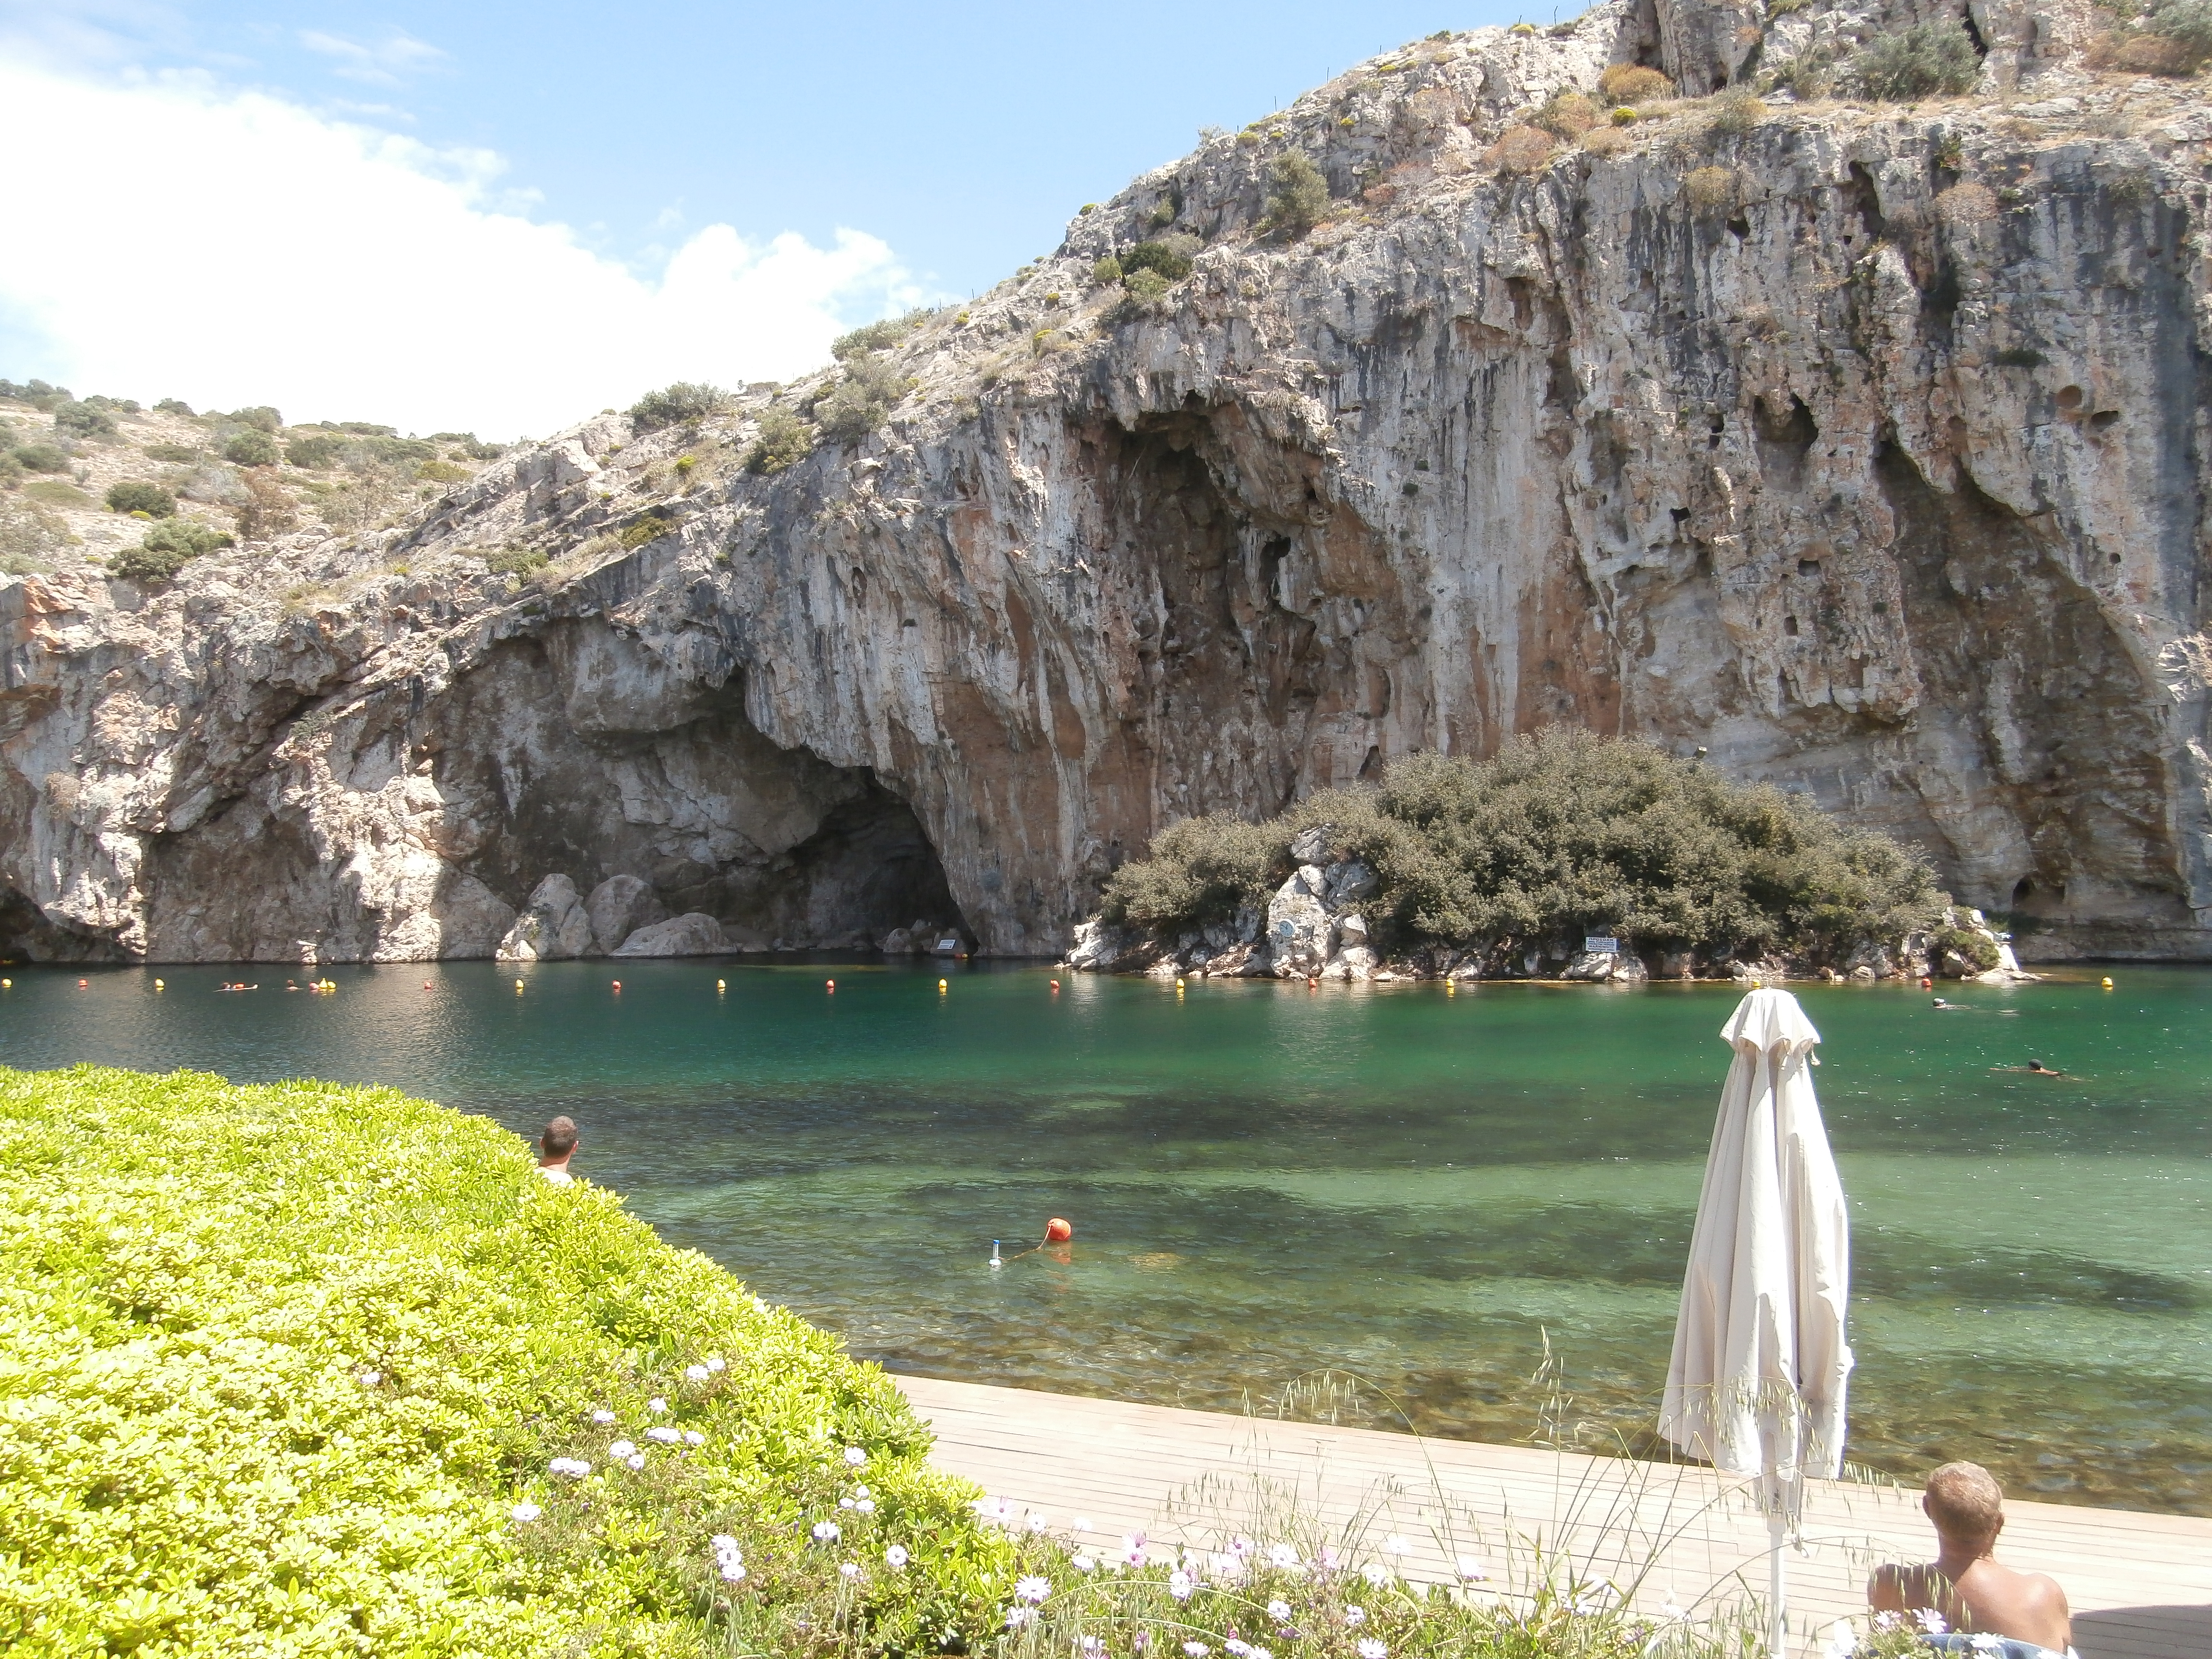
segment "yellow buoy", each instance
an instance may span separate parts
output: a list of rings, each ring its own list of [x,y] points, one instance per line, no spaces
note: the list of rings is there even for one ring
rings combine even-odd
[[[514,982],[514,988],[517,994],[523,993],[525,987],[525,981],[519,978]]]
[[[1446,982],[1447,995],[1455,995],[1456,986],[1455,981],[1448,979]]]
[[[1179,991],[1184,988],[1185,981],[1182,977],[1178,976],[1176,981],[1176,987]]]
[[[939,982],[939,988],[941,994],[945,994],[948,991],[949,981],[941,978]]]
[[[2108,976],[2102,979],[2102,988],[2108,990],[2114,988],[2112,979]]]
[[[716,985],[718,994],[726,991],[726,983],[722,979],[717,979]]]
[[[165,990],[165,981],[160,978],[156,978],[154,982],[155,988],[158,991]]]
[[[0,988],[12,988],[12,978],[0,978]]]

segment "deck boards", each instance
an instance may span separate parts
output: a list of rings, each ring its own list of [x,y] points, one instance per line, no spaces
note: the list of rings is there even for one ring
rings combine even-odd
[[[1766,1585],[1765,1529],[1737,1483],[1707,1471],[1513,1446],[1459,1442],[903,1376],[896,1381],[937,1434],[936,1462],[1024,1508],[1042,1510],[1058,1530],[1083,1517],[1095,1542],[1118,1547],[1124,1534],[1142,1530],[1155,1542],[1207,1543],[1237,1530],[1267,1541],[1284,1535],[1292,1510],[1364,1559],[1395,1534],[1413,1547],[1404,1569],[1418,1579],[1449,1578],[1455,1554],[1476,1555],[1500,1578],[1510,1559],[1527,1562],[1534,1540],[1587,1576],[1613,1578],[1646,1607],[1734,1598]],[[2074,1606],[2081,1659],[2212,1659],[2212,1519],[2011,1502],[2001,1559],[2056,1575]],[[1926,1559],[1934,1547],[1914,1492],[1822,1481],[1808,1501],[1804,1552],[1788,1560],[1794,1649],[1815,1655],[1833,1619],[1863,1613],[1864,1577],[1876,1560]]]

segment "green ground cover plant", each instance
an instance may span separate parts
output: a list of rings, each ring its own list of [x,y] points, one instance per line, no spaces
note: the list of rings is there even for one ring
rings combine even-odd
[[[1259,905],[1291,872],[1291,841],[1304,829],[1327,824],[1332,857],[1365,861],[1380,883],[1364,913],[1391,947],[1428,942],[1575,940],[1586,932],[1617,933],[1643,947],[1755,955],[1775,949],[1828,961],[1864,939],[1890,941],[1940,918],[1946,902],[1923,857],[1885,836],[1842,827],[1808,801],[1765,785],[1738,785],[1704,762],[1674,757],[1645,743],[1558,727],[1514,742],[1486,763],[1423,753],[1392,763],[1377,787],[1323,791],[1264,825],[1212,816],[1172,825],[1106,883],[1106,920],[1165,933],[1230,919],[1241,906]]]
[[[1909,28],[1880,35],[1859,51],[1851,60],[1852,75],[1866,97],[1880,101],[1910,101],[1926,97],[1961,94],[1971,88],[1978,76],[1981,60],[1964,27],[1953,19],[1922,22]]]
[[[388,1091],[303,1083],[252,1089],[188,1073],[159,1078],[88,1068],[58,1073],[0,1073],[0,1644],[16,1655],[689,1655],[713,1651],[928,1652],[1000,1624],[1014,1550],[971,1512],[972,1491],[927,1467],[927,1436],[882,1372],[847,1360],[831,1337],[759,1302],[705,1257],[665,1247],[607,1190],[544,1183],[523,1142],[490,1124]]]
[[[643,395],[628,411],[638,432],[644,433],[671,427],[695,425],[730,406],[730,394],[720,388],[702,383],[677,382]]]

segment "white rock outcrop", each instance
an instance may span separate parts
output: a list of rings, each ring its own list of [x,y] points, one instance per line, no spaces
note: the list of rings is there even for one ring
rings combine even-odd
[[[532,890],[521,913],[501,941],[495,953],[499,961],[526,962],[572,959],[589,953],[592,947],[592,927],[573,879],[563,874],[555,874],[545,877]]]
[[[593,947],[599,954],[612,954],[637,931],[665,919],[667,912],[647,882],[634,875],[620,874],[608,878],[593,889],[584,904]]]
[[[613,953],[617,957],[665,957],[723,953],[732,948],[719,920],[703,913],[688,913],[643,927],[630,934]]]

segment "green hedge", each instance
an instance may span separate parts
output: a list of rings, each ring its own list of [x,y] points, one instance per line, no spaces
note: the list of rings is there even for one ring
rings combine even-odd
[[[1862,939],[1888,942],[1937,920],[1947,902],[1924,857],[1882,835],[1845,826],[1806,799],[1769,786],[1737,784],[1708,763],[1670,756],[1650,744],[1558,727],[1513,740],[1488,762],[1417,753],[1390,764],[1378,787],[1322,791],[1262,826],[1217,816],[1173,825],[1106,883],[1106,919],[1170,934],[1259,906],[1291,871],[1291,841],[1301,829],[1326,824],[1334,857],[1364,860],[1377,876],[1378,891],[1362,908],[1387,948],[1442,942],[1573,942],[1587,933],[1618,933],[1645,946],[1753,955],[1777,949],[1820,960],[1839,958]]]
[[[44,1075],[0,1071],[0,1644],[15,1655],[695,1655],[707,1650],[925,1652],[1000,1626],[1016,1551],[975,1517],[971,1490],[927,1467],[927,1434],[881,1371],[848,1360],[832,1337],[759,1302],[703,1255],[665,1246],[607,1190],[544,1183],[524,1142],[489,1123],[386,1091],[304,1083],[246,1088],[191,1073],[158,1077],[88,1068]],[[745,1576],[725,1583],[712,1540],[733,1538]],[[589,1462],[581,1479],[553,1471],[556,1457]],[[842,1537],[817,1542],[814,1524],[835,1519]],[[631,1441],[640,1469],[608,1449]]]

